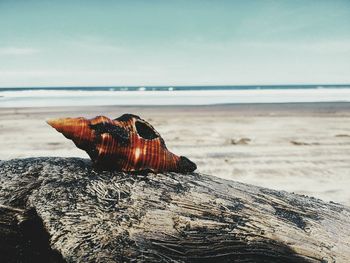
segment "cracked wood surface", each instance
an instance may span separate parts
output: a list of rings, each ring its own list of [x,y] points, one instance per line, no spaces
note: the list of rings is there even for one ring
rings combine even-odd
[[[77,158],[28,158],[0,162],[0,254],[9,262],[125,262],[311,262],[348,262],[350,258],[350,208],[337,204],[324,202],[314,198],[252,186],[197,173],[185,174],[174,173],[141,175],[112,172],[95,171],[88,160]]]

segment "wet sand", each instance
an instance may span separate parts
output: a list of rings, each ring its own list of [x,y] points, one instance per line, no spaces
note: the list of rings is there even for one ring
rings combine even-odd
[[[149,121],[162,135],[169,149],[175,153],[188,157],[197,163],[199,172],[210,174],[220,177],[280,190],[284,190],[350,205],[350,139],[350,103],[301,103],[299,104],[255,104],[204,106],[154,106],[140,107],[122,106],[64,107],[32,108],[0,108],[0,159],[20,158],[38,156],[65,156],[88,157],[86,153],[76,148],[72,142],[66,139],[45,123],[46,119],[58,117],[93,117],[97,115],[103,115],[114,118],[126,113],[136,114]]]

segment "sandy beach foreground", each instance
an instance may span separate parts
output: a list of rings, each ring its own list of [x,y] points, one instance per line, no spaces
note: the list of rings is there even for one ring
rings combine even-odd
[[[44,120],[57,117],[93,117],[97,115],[103,115],[114,118],[126,113],[136,114],[149,121],[162,135],[169,149],[175,153],[186,156],[197,163],[199,172],[210,174],[220,177],[280,190],[284,190],[350,205],[350,139],[350,103],[302,103],[298,104],[259,104],[204,106],[151,106],[143,107],[121,106],[23,108],[0,108],[0,160],[38,156],[65,156],[88,157],[86,153],[76,148],[74,144],[46,124]]]

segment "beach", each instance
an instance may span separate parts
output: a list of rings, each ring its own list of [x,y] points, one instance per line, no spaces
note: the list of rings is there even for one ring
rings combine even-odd
[[[59,117],[84,117],[91,118],[101,114],[114,119],[125,113],[136,114],[148,121],[158,130],[164,139],[169,150],[177,154],[186,156],[198,164],[198,172],[209,174],[223,178],[279,190],[284,190],[340,203],[350,206],[350,194],[348,190],[350,183],[350,103],[295,103],[277,104],[239,104],[200,106],[102,106],[56,107],[0,108],[0,160],[42,156],[88,157],[84,151],[77,149],[73,143],[46,124],[47,119]]]

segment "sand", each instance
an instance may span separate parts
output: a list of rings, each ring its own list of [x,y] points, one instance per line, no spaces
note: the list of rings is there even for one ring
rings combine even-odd
[[[70,116],[71,117],[104,115],[113,118],[125,113],[136,114],[149,121],[162,135],[169,149],[175,153],[186,156],[197,163],[199,172],[279,190],[284,190],[340,203],[350,205],[350,103],[303,103],[301,104],[253,104],[239,105],[170,107],[119,107],[115,106],[27,108],[0,108],[0,159],[20,158],[38,156],[63,156],[88,157],[85,152],[76,148],[73,143],[65,138],[44,122],[50,118]]]

